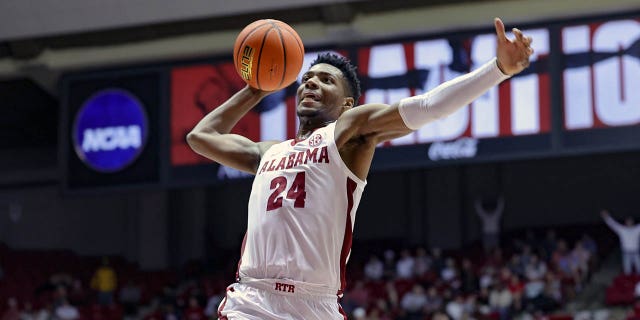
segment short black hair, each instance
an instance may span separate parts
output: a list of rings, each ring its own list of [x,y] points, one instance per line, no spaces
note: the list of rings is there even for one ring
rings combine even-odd
[[[335,67],[341,71],[347,82],[349,89],[349,93],[354,99],[354,103],[357,107],[361,95],[361,91],[360,82],[357,76],[356,68],[347,58],[331,53],[321,53],[311,64],[310,68],[315,65],[323,63],[331,65]]]

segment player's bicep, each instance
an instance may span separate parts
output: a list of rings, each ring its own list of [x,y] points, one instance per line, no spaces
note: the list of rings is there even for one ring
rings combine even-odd
[[[338,120],[336,127],[338,133],[344,133],[344,138],[350,138],[354,136],[369,136],[374,137],[379,142],[402,136],[413,131],[407,128],[398,110],[398,105],[374,104],[367,104],[356,107],[345,112]]]
[[[261,157],[261,144],[252,141],[244,136],[233,134],[220,134],[190,133],[187,138],[189,144],[195,152],[214,161],[226,166],[250,173],[255,174],[258,165]]]

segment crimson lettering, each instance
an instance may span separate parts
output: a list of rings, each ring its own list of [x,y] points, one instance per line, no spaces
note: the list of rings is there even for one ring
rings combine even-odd
[[[290,284],[280,283],[276,282],[275,286],[275,290],[278,291],[293,293],[294,293],[295,289],[295,286]]]
[[[258,173],[259,174],[266,172],[293,168],[303,164],[312,163],[330,163],[327,146],[324,146],[320,148],[307,149],[307,150],[289,154],[286,156],[280,158],[277,165],[275,166],[277,159],[273,159],[264,163]]]

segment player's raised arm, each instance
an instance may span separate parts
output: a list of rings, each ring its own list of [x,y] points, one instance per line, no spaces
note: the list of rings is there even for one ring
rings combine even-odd
[[[254,174],[260,160],[262,150],[265,150],[266,145],[273,142],[256,143],[245,137],[235,134],[230,134],[231,130],[245,114],[261,101],[269,93],[264,91],[246,86],[218,107],[205,116],[187,136],[187,142],[195,152],[217,162],[230,167]]]
[[[375,137],[376,143],[404,135],[425,125],[430,122],[447,116],[467,105],[491,88],[513,75],[519,73],[529,65],[529,57],[533,54],[533,50],[530,46],[532,39],[517,29],[513,29],[514,39],[507,38],[501,19],[495,18],[494,23],[497,39],[497,57],[471,72],[446,82],[424,94],[403,99],[390,107],[383,105],[368,105],[364,108],[354,108],[344,113],[337,126],[338,133],[345,132],[343,140],[356,135]]]
[[[234,65],[238,73],[248,85],[235,94],[220,106],[204,117],[188,135],[187,140],[192,149],[198,153],[221,164],[243,171],[255,174],[262,155],[276,141],[254,142],[245,137],[229,133],[244,115],[270,93],[285,88],[294,81],[301,68],[304,56],[304,48],[301,40],[297,33],[288,25],[280,21],[269,19],[255,21],[248,25],[239,33],[234,45]],[[277,36],[268,37],[270,33]]]

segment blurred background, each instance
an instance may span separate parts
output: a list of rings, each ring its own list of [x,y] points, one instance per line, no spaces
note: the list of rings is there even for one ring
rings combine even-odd
[[[306,46],[305,68],[318,53],[329,51],[348,57],[357,65],[364,92],[360,102],[390,103],[425,91],[481,65],[495,55],[493,17],[501,17],[509,30],[516,26],[534,38],[532,66],[453,115],[378,148],[358,214],[343,306],[352,319],[632,319],[640,316],[640,305],[635,306],[640,269],[640,229],[631,218],[640,218],[640,44],[640,5],[638,1],[454,0],[339,1],[329,0],[201,1],[87,1],[1,1],[0,10],[0,315],[5,319],[214,319],[226,286],[233,282],[246,222],[246,207],[252,178],[198,156],[186,146],[185,136],[204,115],[245,85],[232,66],[233,41],[242,28],[256,19],[275,18],[296,28]],[[293,138],[297,127],[293,85],[264,100],[233,129],[255,140]],[[114,105],[115,118],[99,112],[104,105]]]

